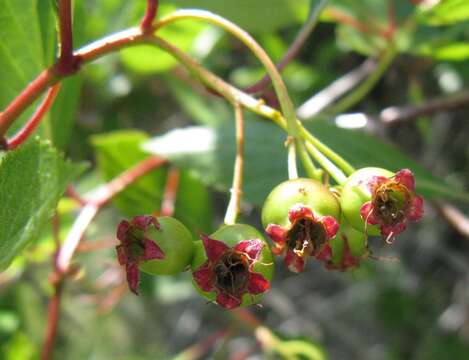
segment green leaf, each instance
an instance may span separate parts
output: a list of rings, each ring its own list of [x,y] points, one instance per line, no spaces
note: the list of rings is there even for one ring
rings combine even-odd
[[[46,60],[49,45],[43,44],[43,38],[42,34],[48,32],[53,26],[53,22],[49,16],[51,9],[48,1],[36,0],[0,0],[0,79],[0,109],[2,109],[20,93],[30,81],[34,79],[46,65]],[[31,109],[21,117],[21,121],[17,122],[14,127],[16,129],[28,118],[32,111]]]
[[[196,8],[208,10],[226,18],[249,32],[267,33],[272,32],[289,25],[299,23],[306,18],[309,6],[309,0],[297,0],[293,1],[289,0],[227,0],[223,1],[217,0],[173,0],[172,3],[180,7],[187,8]]]
[[[103,173],[105,180],[111,180],[126,170],[148,157],[148,154],[140,149],[140,145],[148,140],[148,136],[143,132],[135,130],[122,130],[100,135],[96,135],[91,138],[92,145],[95,149],[98,168]],[[127,216],[134,216],[142,214],[150,214],[160,209],[163,191],[166,180],[166,167],[157,169],[142,177],[123,191],[113,199],[113,204]]]
[[[75,122],[75,117],[78,106],[81,91],[82,79],[80,75],[76,75],[63,80],[60,90],[54,103],[50,111],[49,116],[53,142],[55,146],[62,149],[65,148],[69,141]]]
[[[145,144],[145,150],[168,158],[182,168],[190,169],[202,182],[223,191],[228,191],[231,185],[235,152],[234,129],[231,123],[219,128],[196,127],[174,130]],[[341,129],[324,123],[314,123],[306,125],[315,135],[358,168],[366,166],[380,166],[396,171],[402,168],[411,168],[417,179],[417,189],[423,195],[429,198],[442,197],[469,201],[469,195],[450,186],[413,161],[393,146],[361,132]],[[258,205],[262,203],[267,195],[274,186],[287,178],[287,157],[284,145],[286,135],[278,128],[269,123],[258,121],[246,121],[245,142],[245,158],[244,193],[247,200]]]
[[[429,56],[437,60],[446,61],[463,61],[469,58],[469,44],[462,42],[454,42],[446,45],[436,46],[426,46],[421,48],[419,52],[420,54],[425,56]]]
[[[466,0],[445,0],[438,2],[438,4],[426,10],[421,11],[422,20],[427,23],[431,25],[449,25],[457,23],[462,21],[469,20],[469,2]]]
[[[138,73],[145,74],[159,73],[167,71],[177,64],[177,60],[166,52],[151,45],[138,45],[121,50],[120,55],[123,62],[128,68]],[[200,32],[208,26],[202,22],[191,20],[184,20],[164,27],[157,32],[158,36],[168,40],[174,45],[184,51],[190,50],[193,43]],[[174,6],[164,6],[159,9],[160,15],[168,12],[174,10]]]
[[[4,270],[21,250],[38,236],[44,224],[48,221],[68,183],[83,170],[83,166],[77,166],[65,160],[50,144],[34,139],[15,150],[7,153],[2,159],[0,165],[0,269]]]
[[[200,232],[209,233],[213,232],[213,225],[212,221],[213,217],[213,210],[210,195],[205,185],[200,182],[197,178],[188,171],[180,171],[179,185],[177,191],[174,216],[182,222],[197,236]]]

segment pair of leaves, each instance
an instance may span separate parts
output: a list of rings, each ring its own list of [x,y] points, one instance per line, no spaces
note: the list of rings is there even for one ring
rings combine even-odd
[[[165,135],[153,139],[144,146],[147,151],[166,157],[181,167],[192,170],[201,181],[222,191],[228,191],[231,185],[235,152],[234,127],[230,124],[218,128],[192,127],[170,131]],[[402,168],[410,168],[416,176],[418,192],[428,198],[446,198],[469,201],[469,195],[450,186],[410,159],[393,146],[359,131],[346,130],[321,122],[307,124],[310,131],[322,141],[344,157],[355,167],[377,166],[396,171]],[[282,130],[264,121],[246,121],[245,140],[245,167],[243,192],[247,200],[259,206],[273,187],[287,178],[286,152],[284,148],[285,135]]]
[[[68,161],[47,143],[42,142],[37,139],[33,139],[16,150],[8,153],[2,157],[0,167],[0,271],[5,269],[11,261],[23,248],[37,237],[44,224],[50,219],[57,203],[69,182],[83,170],[83,166],[77,166]]]

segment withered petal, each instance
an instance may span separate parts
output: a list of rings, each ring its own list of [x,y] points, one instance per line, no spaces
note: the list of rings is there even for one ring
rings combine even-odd
[[[258,273],[250,273],[247,287],[248,293],[255,295],[263,293],[269,289],[270,287],[270,283],[265,277]]]
[[[251,263],[259,258],[260,255],[265,243],[259,239],[255,239],[251,240],[246,240],[242,241],[235,246],[233,250],[244,253],[249,257],[249,262]]]
[[[284,261],[290,271],[297,273],[304,271],[305,263],[305,258],[300,256],[295,253],[295,252],[291,250],[287,250]]]
[[[315,218],[313,211],[308,207],[304,205],[299,203],[292,206],[289,211],[289,221],[292,223],[299,219],[307,217],[312,219],[313,221]]]
[[[409,169],[403,169],[396,173],[395,177],[395,181],[403,185],[408,189],[411,191],[415,191],[415,181],[414,177],[412,173]]]
[[[412,204],[407,214],[407,219],[411,221],[417,221],[422,218],[424,210],[423,203],[423,198],[420,196],[414,196],[412,200]]]
[[[200,288],[201,290],[209,292],[214,290],[214,275],[213,270],[210,268],[208,260],[205,263],[200,266],[197,270],[192,273],[194,280]]]
[[[149,239],[145,239],[144,242],[144,249],[143,260],[163,259],[165,257],[164,253],[160,247],[153,241]]]
[[[220,306],[228,310],[236,308],[240,306],[242,301],[241,298],[239,298],[231,294],[219,293],[217,296],[216,301]]]
[[[138,289],[140,277],[139,269],[137,263],[127,263],[126,266],[126,272],[127,280],[129,288],[134,294],[138,295]]]
[[[334,238],[337,233],[339,229],[339,224],[335,218],[331,216],[321,216],[318,221],[322,224],[325,231],[326,235],[329,239]]]
[[[203,243],[207,257],[209,261],[214,262],[218,260],[224,253],[229,248],[226,244],[221,241],[209,238],[209,237],[203,234],[200,235],[200,236],[203,242]]]

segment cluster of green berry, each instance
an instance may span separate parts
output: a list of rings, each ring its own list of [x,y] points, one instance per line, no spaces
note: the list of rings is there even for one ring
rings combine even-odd
[[[247,224],[225,225],[209,236],[201,235],[201,240],[194,242],[191,233],[176,219],[169,217],[137,216],[130,222],[124,220],[119,224],[117,236],[121,243],[117,248],[118,258],[121,265],[125,265],[129,287],[137,294],[140,270],[154,275],[172,275],[191,268],[194,286],[202,295],[226,309],[253,304],[269,289],[274,267],[272,254],[284,256],[285,263],[289,270],[296,273],[303,272],[308,258],[316,259],[330,270],[346,271],[356,268],[369,254],[367,235],[380,235],[390,244],[395,236],[404,231],[408,222],[419,220],[423,214],[423,199],[415,193],[415,180],[410,170],[404,169],[396,173],[380,168],[364,168],[354,172],[341,187],[331,188],[314,179],[304,178],[285,181],[274,188],[268,196],[262,208],[262,221],[266,233],[272,241],[272,247],[257,229]]]

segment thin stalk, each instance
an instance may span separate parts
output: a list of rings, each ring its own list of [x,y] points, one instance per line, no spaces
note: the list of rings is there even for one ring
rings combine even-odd
[[[244,119],[242,107],[239,102],[234,102],[236,134],[236,156],[234,166],[233,184],[230,190],[231,194],[224,221],[228,225],[235,224],[240,211],[241,204],[244,161]]]
[[[163,18],[154,25],[155,31],[162,27],[177,21],[185,19],[196,19],[208,22],[218,26],[230,33],[244,43],[248,47],[264,66],[272,80],[275,91],[278,98],[287,123],[287,128],[289,135],[295,138],[298,136],[298,131],[296,117],[294,107],[282,78],[275,65],[262,47],[245,31],[233,23],[219,16],[203,10],[179,10]]]
[[[156,36],[147,36],[145,42],[153,44],[164,50],[173,56],[208,87],[214,90],[231,102],[239,101],[243,107],[261,116],[269,119],[286,131],[287,126],[286,121],[280,112],[266,105],[263,101],[256,99],[233,86],[209,71],[181,50],[164,40]],[[300,137],[311,143],[321,152],[337,165],[348,175],[356,171],[348,162],[310,133],[297,121]]]
[[[339,168],[332,163],[332,162],[310,143],[305,144],[307,150],[311,155],[321,166],[339,185],[344,183],[346,181],[347,177]]]
[[[392,41],[388,41],[388,47],[379,60],[377,65],[372,73],[356,88],[350,93],[340,100],[334,105],[325,110],[324,112],[330,115],[341,113],[352,107],[364,98],[371,90],[381,78],[388,68],[394,59],[397,53],[396,48]]]
[[[323,172],[322,170],[316,168],[307,150],[303,141],[298,141],[297,146],[297,152],[300,158],[305,170],[308,177],[320,181],[322,180]]]
[[[350,175],[355,172],[355,168],[338,154],[331,149],[314,136],[306,129],[301,126],[300,131],[301,136],[308,142],[310,143],[327,158],[337,165],[346,175]]]
[[[288,177],[290,180],[293,179],[297,179],[298,177],[297,159],[296,156],[296,143],[293,138],[289,137],[287,140],[288,158],[287,157],[288,169]]]

